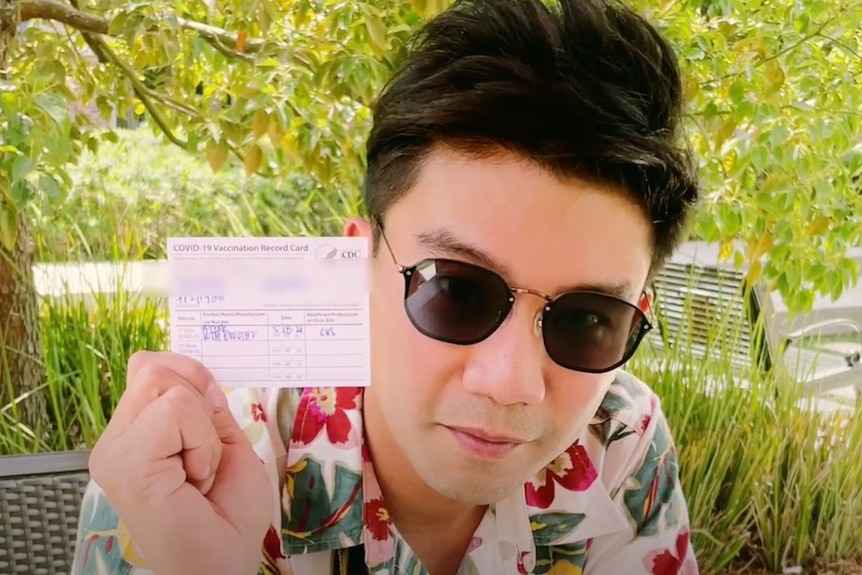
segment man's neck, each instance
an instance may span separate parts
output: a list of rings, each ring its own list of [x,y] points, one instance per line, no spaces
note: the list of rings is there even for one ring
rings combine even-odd
[[[417,474],[389,432],[371,392],[366,392],[364,402],[365,437],[374,468],[374,472],[384,497],[386,507],[399,532],[423,562],[429,561],[424,549],[449,549],[453,553],[460,553],[459,562],[485,512],[486,507],[469,505],[445,497],[427,485]]]

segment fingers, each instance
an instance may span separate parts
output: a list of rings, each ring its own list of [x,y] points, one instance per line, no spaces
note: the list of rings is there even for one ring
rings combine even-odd
[[[212,413],[209,405],[186,386],[174,386],[146,407],[135,421],[131,431],[135,434],[141,434],[143,441],[139,444],[140,456],[146,461],[160,461],[181,454],[186,475],[192,483],[201,483],[211,478],[214,474],[221,456],[221,443],[212,420]]]
[[[90,461],[92,477],[108,492],[121,476],[126,484],[122,489],[128,491],[130,483],[143,482],[142,489],[149,492],[156,483],[160,494],[178,489],[187,481],[207,495],[213,486],[225,446],[232,446],[253,453],[250,443],[227,407],[227,398],[215,382],[210,372],[198,361],[178,354],[155,352],[139,352],[132,356],[128,365],[128,377],[126,389],[104,433],[92,451]],[[144,477],[127,477],[128,473],[139,473],[146,469]]]
[[[204,394],[207,386],[213,379],[211,372],[197,360],[183,355],[169,352],[157,352],[141,351],[132,355],[128,361],[127,372],[128,388],[134,388],[138,385],[143,384],[148,380],[147,374],[154,370],[168,368],[195,388],[199,393]]]
[[[191,358],[177,354],[160,352],[139,352],[132,355],[128,363],[126,388],[105,431],[108,436],[114,436],[124,433],[143,409],[154,400],[176,385],[184,385],[196,393],[199,398],[209,400],[214,412],[226,408],[226,401],[223,393],[214,380],[210,371],[199,362]]]
[[[219,470],[218,479],[207,496],[217,509],[220,516],[227,518],[238,533],[254,533],[261,526],[267,525],[271,519],[272,510],[279,494],[271,483],[263,463],[253,449],[245,436],[237,437],[236,444],[224,443],[223,469]],[[253,501],[262,499],[269,502],[265,505],[256,505]],[[260,532],[261,539],[265,532]]]
[[[126,435],[129,441],[117,441],[105,444],[112,447],[107,453],[91,459],[92,475],[110,497],[115,493],[137,494],[138,503],[166,497],[182,487],[188,481],[206,493],[212,485],[222,454],[222,444],[213,422],[211,408],[200,396],[186,386],[176,384],[146,406],[131,424]]]
[[[223,409],[214,412],[212,415],[212,421],[219,438],[223,443],[231,445],[250,444],[246,435],[239,426],[234,416],[229,409]]]

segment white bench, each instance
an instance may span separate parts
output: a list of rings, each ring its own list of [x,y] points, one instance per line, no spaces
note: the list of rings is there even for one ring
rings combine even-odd
[[[763,284],[747,285],[744,270],[736,270],[732,264],[719,261],[717,245],[698,242],[687,242],[678,249],[655,279],[656,305],[659,333],[653,339],[660,351],[664,346],[684,349],[696,359],[710,361],[729,360],[732,367],[743,373],[750,369],[765,370],[782,369],[814,395],[854,390],[856,401],[862,400],[862,286],[849,290],[836,303],[820,297],[811,312],[791,315],[776,294],[766,294]]]

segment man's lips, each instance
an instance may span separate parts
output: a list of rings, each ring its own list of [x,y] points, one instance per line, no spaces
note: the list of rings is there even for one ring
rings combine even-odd
[[[503,459],[511,453],[526,441],[517,437],[475,428],[445,426],[452,436],[459,448],[464,452],[475,458],[495,460]]]
[[[526,443],[528,440],[523,439],[508,435],[497,433],[476,428],[451,426],[446,426],[451,430],[461,434],[467,435],[488,443],[515,445]]]

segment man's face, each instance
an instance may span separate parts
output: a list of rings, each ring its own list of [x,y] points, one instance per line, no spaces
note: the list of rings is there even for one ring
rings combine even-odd
[[[488,338],[474,345],[454,345],[429,338],[413,327],[404,309],[404,281],[383,241],[371,270],[372,385],[366,392],[366,416],[391,449],[380,456],[394,465],[401,463],[404,480],[417,478],[446,497],[476,504],[488,504],[506,496],[570,446],[590,421],[614,377],[614,373],[590,374],[565,369],[548,357],[537,322],[546,302],[534,294],[520,294],[504,323]],[[424,258],[448,258],[481,265],[499,273],[510,286],[531,289],[553,296],[577,286],[628,286],[624,299],[643,308],[647,305],[641,294],[651,264],[650,225],[640,210],[617,194],[577,181],[562,181],[536,166],[508,154],[477,161],[440,148],[430,155],[414,188],[387,212],[384,232],[398,264],[409,266]],[[476,435],[510,438],[518,444],[498,446],[481,441]],[[348,222],[348,235],[370,233],[366,223]]]

